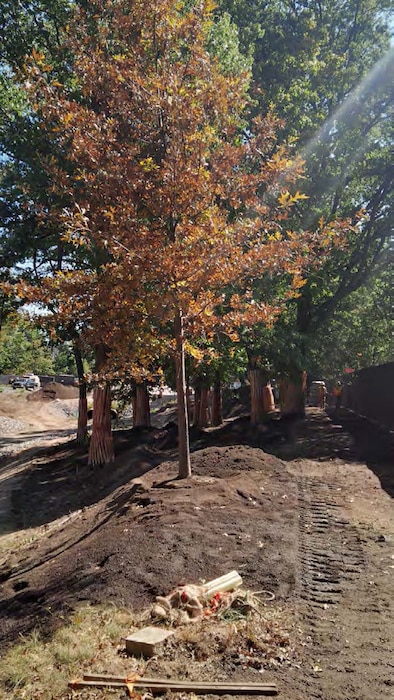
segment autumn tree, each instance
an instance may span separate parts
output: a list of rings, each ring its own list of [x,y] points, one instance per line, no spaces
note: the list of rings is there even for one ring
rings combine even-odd
[[[103,251],[104,261],[97,277],[98,287],[107,290],[106,269],[111,269],[130,317],[142,302],[144,316],[168,334],[176,366],[179,443],[179,476],[190,476],[185,368],[185,351],[203,331],[232,333],[242,323],[270,322],[280,313],[281,305],[303,285],[302,269],[325,238],[331,247],[341,235],[339,227],[321,222],[312,231],[298,234],[286,228],[286,214],[302,196],[286,189],[299,172],[299,165],[274,148],[276,121],[272,115],[254,119],[245,137],[248,75],[224,73],[220,65],[207,51],[207,36],[212,23],[209,2],[190,10],[165,0],[123,3],[97,1],[78,11],[70,27],[70,52],[73,56],[73,85],[63,84],[53,75],[44,55],[35,55],[28,75],[36,110],[52,140],[63,145],[70,167],[48,161],[44,164],[53,181],[53,192],[72,198],[75,205],[61,214],[69,242]],[[255,300],[251,290],[256,274],[286,279],[281,298]],[[91,320],[99,333],[104,320],[102,315]],[[112,344],[103,331],[102,339],[111,353]],[[100,461],[113,458],[103,450]],[[124,327],[126,344],[130,325]],[[47,214],[60,218],[59,210]]]

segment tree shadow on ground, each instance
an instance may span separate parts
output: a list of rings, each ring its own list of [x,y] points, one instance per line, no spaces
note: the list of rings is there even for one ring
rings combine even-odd
[[[331,420],[325,411],[313,408],[308,408],[306,414],[306,418],[298,420],[293,426],[292,432],[287,440],[274,444],[267,450],[287,462],[296,459],[308,459],[323,461],[338,458],[351,462],[357,458],[352,437],[343,428],[342,424],[337,420]]]
[[[81,510],[98,502],[105,498],[121,486],[153,469],[167,457],[168,453],[157,450],[154,442],[162,435],[162,431],[141,428],[118,432],[114,434],[116,462],[101,468],[93,468],[88,465],[86,449],[78,446],[74,440],[55,447],[38,448],[25,451],[18,459],[18,464],[21,468],[26,463],[26,472],[22,475],[18,475],[11,498],[11,523],[7,522],[7,532],[46,525],[75,511]],[[11,470],[8,478],[12,479],[12,474]]]
[[[170,422],[165,428],[139,428],[114,432],[116,462],[101,469],[93,469],[87,465],[86,449],[82,449],[73,441],[58,446],[26,451],[17,462],[29,461],[28,470],[23,476],[18,476],[17,487],[12,494],[12,516],[11,531],[41,526],[97,503],[134,479],[142,476],[165,460],[176,459],[177,425]],[[390,496],[394,496],[394,477],[392,436],[370,422],[344,410],[329,414],[317,409],[307,409],[306,420],[296,418],[290,421],[278,420],[276,416],[267,424],[258,428],[250,426],[250,417],[246,415],[227,421],[221,426],[206,431],[195,428],[190,429],[191,449],[195,451],[211,446],[243,444],[259,448],[285,461],[297,459],[310,459],[324,461],[338,458],[350,463],[364,461],[378,477],[383,488]],[[10,522],[6,530],[10,533]]]
[[[18,437],[2,436],[0,439],[0,449],[9,447],[14,447],[19,445],[32,443],[37,440],[48,440],[67,437],[76,433],[75,428],[69,428],[65,429],[60,429],[38,430],[34,432],[20,433]]]
[[[369,420],[358,415],[346,409],[324,411],[315,409],[307,409],[307,417],[305,421],[300,421],[295,425],[292,439],[273,444],[267,445],[263,449],[286,461],[297,459],[311,459],[321,461],[340,459],[351,464],[355,462],[364,462],[367,466],[378,478],[382,487],[389,496],[394,497],[394,441],[393,434]]]
[[[333,420],[335,419],[342,424],[344,430],[351,436],[353,441],[352,452],[356,460],[365,462],[368,467],[378,478],[382,487],[389,496],[394,497],[394,434],[386,429],[373,422],[367,418],[360,416],[349,410],[342,409],[339,412],[331,414]]]

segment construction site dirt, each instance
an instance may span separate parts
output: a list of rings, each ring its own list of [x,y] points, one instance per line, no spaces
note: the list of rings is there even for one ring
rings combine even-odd
[[[220,662],[225,676],[252,681],[258,673],[268,672],[284,700],[390,700],[394,684],[394,520],[393,516],[394,466],[392,435],[347,411],[330,415],[318,409],[308,409],[306,419],[297,423],[291,433],[276,428],[257,436],[243,415],[229,420],[216,429],[192,430],[192,479],[177,480],[175,426],[115,431],[116,463],[93,472],[87,463],[86,453],[72,441],[75,421],[70,410],[53,412],[41,429],[31,415],[44,415],[38,401],[25,403],[18,415],[24,431],[16,426],[2,441],[2,449],[13,443],[12,451],[5,449],[0,464],[0,583],[1,648],[5,652],[21,635],[40,628],[48,639],[81,602],[120,604],[140,611],[181,583],[197,583],[236,569],[248,590],[267,592],[267,608],[281,620],[290,641],[285,653],[256,666],[223,651]]]

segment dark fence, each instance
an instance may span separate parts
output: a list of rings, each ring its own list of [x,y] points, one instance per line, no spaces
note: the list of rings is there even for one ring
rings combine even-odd
[[[369,418],[393,431],[394,427],[394,361],[386,364],[367,368],[360,370],[353,376],[351,382],[344,385],[343,400],[343,405],[361,415]]]
[[[40,381],[42,386],[48,383],[53,382],[61,383],[67,385],[72,386],[76,384],[77,378],[73,375],[60,374],[60,375],[51,376],[47,375],[39,375]]]

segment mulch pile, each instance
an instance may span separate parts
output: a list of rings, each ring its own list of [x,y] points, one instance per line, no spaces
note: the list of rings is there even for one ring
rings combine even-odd
[[[28,394],[27,399],[29,401],[43,401],[59,399],[71,399],[78,398],[79,394],[79,391],[77,387],[69,386],[56,382],[52,382],[45,385],[39,390]]]

